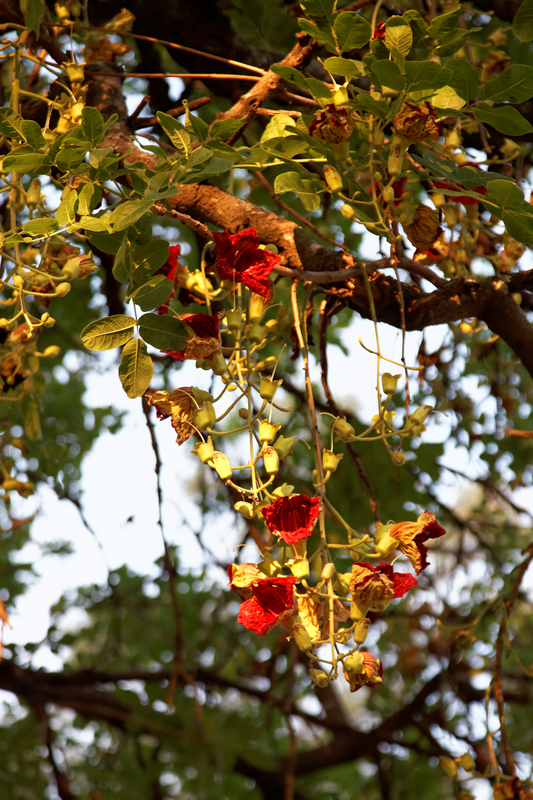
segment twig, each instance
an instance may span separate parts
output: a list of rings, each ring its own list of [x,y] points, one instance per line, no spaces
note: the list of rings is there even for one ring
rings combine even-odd
[[[159,78],[164,79],[174,77],[184,79],[190,78],[199,79],[222,79],[243,80],[256,82],[262,79],[257,76],[252,76],[232,74],[216,73],[141,73],[115,72],[110,72],[98,71],[98,76],[116,77],[125,78]],[[91,71],[87,66],[84,71],[89,74]]]
[[[148,103],[151,99],[149,95],[145,95],[142,99],[136,108],[128,118],[127,120],[127,124],[130,125],[136,120],[138,116]]]
[[[506,431],[506,436],[513,436],[517,438],[521,438],[526,439],[533,438],[533,431],[527,430],[523,430],[515,429],[511,428]]]
[[[151,117],[144,117],[134,120],[132,127],[136,129],[146,127],[152,127],[160,123],[156,115]],[[191,110],[194,110],[213,101],[211,96],[205,96],[189,102],[187,107]],[[186,113],[186,107],[183,105],[173,109],[171,109],[165,112],[168,116],[177,117],[181,116]],[[131,117],[128,122],[131,126]]]
[[[113,31],[112,29],[85,25],[81,24],[63,23],[54,23],[54,27],[65,27],[77,29],[100,31],[110,35],[118,35],[124,38],[133,38],[163,45],[172,49],[176,49],[181,50],[212,59],[220,62],[239,67],[256,72],[261,75],[265,75],[265,70],[258,67],[234,60],[229,59],[172,42],[144,35],[129,33],[125,33],[122,31]]]
[[[151,211],[161,216],[168,216],[186,225],[198,234],[198,235],[207,240],[212,239],[212,231],[204,224],[195,220],[191,216],[179,212],[173,209],[166,208],[162,202],[158,201],[152,206]]]

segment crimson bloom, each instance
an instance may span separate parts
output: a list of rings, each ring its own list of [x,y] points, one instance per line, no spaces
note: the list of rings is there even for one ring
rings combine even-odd
[[[214,251],[217,258],[217,269],[221,279],[244,284],[254,292],[266,298],[271,298],[271,286],[268,278],[275,264],[280,260],[280,256],[259,247],[260,241],[253,227],[232,235],[227,231],[212,234],[216,244]]]
[[[187,347],[180,351],[162,351],[174,358],[181,361],[188,359],[210,359],[215,353],[219,351],[221,346],[220,333],[220,320],[224,312],[218,312],[212,316],[203,313],[182,315],[180,318],[191,330],[191,334],[187,339]]]
[[[290,497],[284,497],[274,501],[271,505],[262,509],[263,516],[271,532],[281,536],[287,544],[294,544],[299,541],[310,536],[320,514],[321,504],[320,498],[316,497],[312,498],[302,495],[294,495]]]
[[[387,601],[404,596],[408,590],[418,583],[415,577],[408,573],[395,573],[392,566],[387,563],[381,563],[375,567],[366,562],[357,562],[352,565],[352,574],[350,582],[350,588],[353,601],[369,608],[376,603]]]
[[[382,683],[383,667],[381,660],[377,659],[369,653],[360,653],[363,657],[363,667],[360,673],[350,674],[344,669],[345,678],[349,683],[351,692],[356,692],[363,686],[367,685],[371,687]]]
[[[180,245],[171,245],[169,248],[169,256],[165,264],[156,270],[154,274],[157,275],[161,274],[173,283],[177,268],[178,268],[178,260],[181,250]],[[168,313],[169,310],[168,299],[165,303],[158,307],[157,312],[159,315]],[[179,269],[183,269],[181,265]]]
[[[371,39],[374,40],[380,38],[385,38],[386,34],[386,22],[379,22],[376,26],[374,34]]]
[[[266,577],[243,581],[247,586],[241,586],[242,580],[237,579],[237,585],[234,586],[233,572],[231,566],[229,571],[231,588],[238,590],[241,595],[247,598],[241,605],[237,620],[246,628],[255,632],[262,637],[277,624],[283,624],[298,613],[298,608],[292,587],[297,582],[297,578],[281,576],[270,578]],[[252,578],[251,572],[248,578]],[[250,567],[254,565],[244,565]]]

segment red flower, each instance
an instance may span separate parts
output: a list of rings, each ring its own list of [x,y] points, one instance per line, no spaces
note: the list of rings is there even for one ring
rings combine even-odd
[[[217,258],[217,269],[221,279],[244,284],[257,294],[267,298],[271,297],[271,286],[268,278],[275,264],[280,260],[280,256],[274,254],[270,251],[259,248],[260,241],[253,227],[232,235],[227,231],[212,234],[216,244],[214,251]]]
[[[363,664],[361,673],[350,674],[344,669],[345,678],[349,683],[351,692],[355,692],[366,685],[373,687],[378,684],[382,684],[383,667],[382,662],[369,653],[360,653],[363,657]]]
[[[221,348],[220,333],[220,319],[224,312],[218,312],[212,316],[203,313],[195,314],[182,315],[181,319],[192,331],[191,335],[187,338],[187,346],[184,350],[178,351],[162,351],[174,358],[181,361],[188,359],[209,359]]]
[[[447,195],[445,190],[458,191],[465,190],[465,187],[452,181],[443,182],[437,181],[433,181],[435,188],[443,192],[448,200],[455,202],[459,202],[466,206],[469,205],[476,205],[480,202],[475,198],[464,195],[458,196],[451,196]],[[487,193],[486,187],[482,186],[477,186],[474,191],[483,195]],[[469,166],[479,170],[481,168],[474,162],[469,161],[463,166]]]
[[[430,539],[439,538],[447,532],[436,522],[435,514],[425,511],[416,522],[402,522],[395,524],[387,535],[397,542],[397,547],[411,562],[417,575],[428,566],[426,541]]]
[[[374,40],[380,38],[385,38],[386,34],[386,22],[379,22],[376,26],[374,34],[371,39]]]
[[[408,590],[418,583],[416,579],[408,573],[395,573],[391,564],[381,563],[375,567],[366,562],[358,562],[352,565],[352,575],[350,583],[350,588],[354,602],[369,607],[376,603],[387,601],[397,598],[403,597]]]
[[[282,624],[286,622],[297,613],[297,606],[292,586],[298,581],[293,577],[279,577],[259,579],[251,583],[249,590],[252,596],[241,604],[237,620],[246,628],[255,632],[262,637],[277,624]]]
[[[169,248],[169,256],[165,264],[156,270],[154,274],[157,275],[162,274],[173,283],[178,264],[177,260],[180,254],[181,249],[180,245],[171,245]],[[167,301],[157,308],[157,314],[161,315],[169,312],[169,301]]]
[[[321,508],[320,498],[316,497],[312,498],[302,495],[295,495],[291,497],[284,497],[277,500],[271,505],[262,509],[263,516],[271,532],[280,535],[287,544],[294,544],[300,540],[310,536],[319,516]]]

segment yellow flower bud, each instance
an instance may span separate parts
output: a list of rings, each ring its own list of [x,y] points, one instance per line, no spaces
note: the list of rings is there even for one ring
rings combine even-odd
[[[403,466],[406,461],[406,456],[403,452],[399,451],[394,451],[390,450],[389,453],[393,462],[397,466]]]
[[[433,411],[433,407],[426,405],[420,405],[410,416],[410,421],[416,424],[423,424]]]
[[[370,624],[370,621],[368,617],[363,617],[365,618],[360,619],[355,626],[353,634],[355,643],[360,645],[364,643],[366,640]]]
[[[306,652],[312,649],[312,642],[309,634],[303,624],[300,617],[297,615],[287,622],[286,626],[293,636],[298,647],[301,651]]]
[[[393,375],[389,373],[384,373],[382,376],[382,384],[384,393],[391,396],[396,393],[397,389],[397,384],[401,374]]]
[[[343,186],[343,181],[341,176],[337,170],[333,166],[326,164],[324,167],[324,174],[326,182],[331,191],[336,192],[342,190]]]
[[[193,425],[200,430],[204,430],[208,428],[211,428],[215,421],[216,415],[213,405],[209,400],[202,405],[202,407],[195,412],[192,418]]]
[[[335,441],[340,441],[347,443],[355,440],[355,431],[353,427],[344,419],[336,418],[333,428],[335,439]]]
[[[84,78],[84,71],[83,66],[76,64],[69,64],[67,67],[67,75],[71,83],[79,83],[83,82]],[[71,114],[72,117],[72,111]]]
[[[269,402],[273,400],[277,390],[283,382],[281,379],[275,381],[268,377],[263,377],[260,381],[259,393],[262,399],[269,401]]]
[[[259,436],[261,443],[272,444],[276,436],[277,432],[281,426],[280,423],[273,424],[266,420],[262,420],[259,425]]]
[[[465,771],[470,772],[474,772],[476,769],[476,763],[470,753],[465,753],[459,760],[459,764]]]
[[[255,512],[252,504],[247,502],[239,501],[234,504],[234,509],[239,513],[246,519],[251,519],[255,516]]]
[[[296,578],[301,579],[306,579],[310,573],[310,569],[308,559],[304,556],[293,559],[291,564],[289,565],[292,573]]]
[[[325,581],[333,579],[336,574],[336,570],[335,566],[333,562],[329,562],[324,565],[321,575],[321,580]]]
[[[362,653],[356,652],[345,657],[342,662],[346,673],[351,674],[361,674],[364,670],[364,657]]]
[[[364,618],[368,611],[369,606],[364,606],[352,600],[350,607],[350,616],[353,621],[358,621]]]
[[[71,284],[66,282],[63,282],[56,286],[55,293],[58,296],[63,297],[67,295],[71,290]]]
[[[232,469],[228,457],[220,451],[214,451],[210,457],[209,464],[217,473],[222,480],[227,480],[231,478],[232,474]]]
[[[241,328],[243,313],[241,307],[235,309],[229,310],[226,315],[228,329],[235,334],[239,332]]]
[[[59,346],[55,345],[51,345],[46,348],[43,353],[43,357],[49,357],[51,358],[56,357],[61,353],[61,349]]]
[[[345,203],[341,205],[340,209],[341,213],[345,218],[350,219],[354,219],[356,215],[356,214],[353,208],[349,205]]]
[[[214,448],[211,437],[208,437],[207,442],[197,442],[195,449],[191,452],[199,457],[203,464],[207,464],[212,457],[214,453]]]
[[[268,577],[274,577],[278,575],[282,570],[282,566],[272,555],[268,550],[265,550],[263,554],[264,561],[258,564],[259,569]]]
[[[323,453],[323,465],[324,471],[329,472],[335,472],[339,464],[343,457],[343,454],[336,454],[332,451],[324,448]]]
[[[261,344],[267,336],[267,329],[263,326],[262,326],[257,322],[253,322],[250,327],[248,334],[249,341],[253,344]]]
[[[272,495],[274,497],[277,499],[284,497],[290,496],[294,491],[294,486],[285,483],[273,490]]]
[[[274,445],[274,448],[278,454],[281,461],[283,461],[290,455],[292,455],[292,447],[294,442],[294,438],[280,436]]]
[[[310,675],[314,683],[320,688],[325,688],[329,683],[329,679],[327,675],[323,670],[317,669],[313,669],[310,671]]]
[[[279,457],[277,453],[273,447],[267,446],[263,451],[263,461],[266,473],[272,475],[277,473],[279,469]]]
[[[27,192],[27,204],[29,208],[34,208],[39,204],[41,196],[41,182],[38,178],[34,178],[31,182]]]

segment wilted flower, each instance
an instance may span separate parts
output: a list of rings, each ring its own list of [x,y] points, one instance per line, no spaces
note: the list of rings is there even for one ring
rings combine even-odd
[[[396,116],[393,123],[393,129],[396,134],[404,137],[412,141],[430,141],[439,138],[439,130],[438,125],[435,119],[435,111],[432,105],[426,101],[423,101],[420,106],[409,102],[404,103],[400,111]]]
[[[403,226],[408,239],[416,249],[424,252],[431,248],[439,238],[443,232],[439,224],[439,212],[436,210],[422,204],[417,204],[415,209],[416,217],[414,221],[410,224]]]
[[[417,575],[428,566],[426,541],[430,539],[439,538],[447,532],[436,522],[435,514],[425,511],[416,522],[402,522],[394,524],[380,539],[376,549],[382,556],[398,548],[411,562]]]
[[[315,118],[309,127],[309,134],[314,138],[320,141],[328,143],[336,144],[347,141],[350,137],[354,127],[351,110],[331,104],[316,113]]]
[[[358,673],[349,673],[344,669],[345,678],[349,683],[351,692],[357,691],[363,686],[367,685],[372,687],[382,682],[383,667],[381,661],[367,652],[358,654],[363,656],[362,672]]]
[[[169,392],[162,390],[150,390],[144,395],[149,406],[155,406],[158,419],[162,420],[171,417],[171,424],[177,434],[176,442],[182,445],[196,430],[190,422],[203,401],[203,397],[196,397],[195,394],[202,394],[200,390],[190,387],[182,387]]]
[[[214,251],[217,258],[217,269],[221,279],[237,283],[242,282],[254,292],[266,298],[271,298],[271,286],[268,278],[275,264],[280,260],[280,256],[259,247],[260,241],[253,227],[237,233],[232,235],[227,231],[212,234],[216,244]]]
[[[220,320],[224,313],[221,311],[211,316],[203,313],[182,315],[180,318],[192,332],[187,339],[187,346],[184,350],[178,351],[172,351],[164,350],[165,353],[181,361],[188,359],[210,359],[221,349],[220,328]]]
[[[263,516],[271,532],[281,536],[287,544],[294,544],[302,539],[310,536],[319,516],[321,508],[320,498],[316,497],[312,498],[302,495],[294,495],[290,497],[284,497],[277,500],[271,505],[262,509]]]
[[[357,562],[352,565],[352,574],[350,582],[350,589],[353,601],[363,606],[370,607],[375,604],[403,597],[410,588],[417,584],[417,579],[408,573],[395,573],[391,564],[381,563],[375,567],[366,562]]]
[[[509,55],[502,50],[489,51],[486,59],[482,64],[482,69],[479,82],[484,83],[490,79],[500,75],[507,67],[511,59]]]

